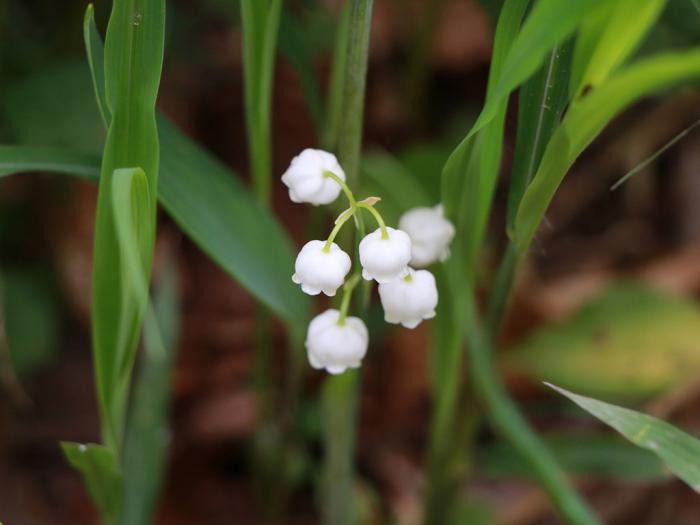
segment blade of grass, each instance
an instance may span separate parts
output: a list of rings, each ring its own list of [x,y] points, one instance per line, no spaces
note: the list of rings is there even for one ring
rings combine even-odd
[[[611,186],[610,190],[613,191],[617,189],[635,175],[643,170],[669,149],[684,138],[700,125],[700,119],[699,119],[675,136],[651,155],[645,159],[619,179]]]
[[[597,418],[613,428],[637,446],[650,451],[657,455],[676,476],[687,484],[696,492],[700,493],[700,440],[686,433],[664,421],[652,416],[576,394],[551,384],[544,383],[566,397]]]

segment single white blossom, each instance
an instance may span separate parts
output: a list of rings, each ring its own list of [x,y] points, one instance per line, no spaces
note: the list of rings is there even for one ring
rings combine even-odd
[[[384,309],[386,322],[395,324],[399,323],[408,328],[414,328],[424,319],[435,317],[435,311],[438,301],[438,293],[435,279],[432,273],[426,270],[414,270],[409,268],[408,274],[403,277],[399,277],[389,283],[379,285],[378,290],[382,305]]]
[[[367,280],[375,280],[379,283],[387,283],[400,276],[405,275],[411,256],[411,240],[405,232],[393,228],[387,227],[388,238],[383,238],[381,228],[365,236],[359,244],[360,261],[363,268],[362,277]]]
[[[449,245],[455,234],[455,226],[444,217],[442,204],[431,208],[425,207],[413,208],[402,215],[399,222],[399,228],[408,234],[412,243],[412,254],[410,264],[414,267],[425,267],[439,260],[444,261],[449,255]]]
[[[328,296],[334,296],[337,290],[343,283],[351,267],[351,258],[337,244],[331,243],[329,251],[325,251],[325,241],[311,240],[303,246],[295,261],[295,272],[292,276],[293,282],[301,285],[302,291],[310,295],[317,295],[322,292]]]
[[[296,203],[306,202],[315,205],[329,204],[337,198],[341,191],[341,187],[338,182],[327,176],[325,172],[331,172],[345,182],[345,174],[334,154],[322,150],[306,148],[298,155],[292,159],[290,166],[282,176],[282,181],[289,189],[289,195],[291,200]]]
[[[340,374],[348,368],[355,368],[359,367],[368,347],[368,331],[362,320],[356,317],[347,317],[342,324],[338,323],[340,315],[339,311],[335,309],[329,309],[314,318],[309,325],[306,340],[307,355],[312,368],[320,369],[325,368],[330,374]]]

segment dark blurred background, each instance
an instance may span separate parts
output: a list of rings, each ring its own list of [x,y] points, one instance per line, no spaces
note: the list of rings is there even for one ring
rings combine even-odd
[[[585,415],[541,391],[542,377],[575,390],[650,411],[692,431],[700,431],[700,205],[700,129],[690,133],[617,191],[609,191],[614,182],[676,134],[700,119],[700,92],[686,88],[641,102],[615,121],[580,159],[557,194],[520,280],[501,346],[501,365],[509,387],[610,524],[700,524],[700,503],[690,489],[668,477],[655,458],[610,435]],[[0,279],[3,298],[0,341],[0,518],[6,525],[93,524],[97,520],[78,475],[68,466],[59,449],[59,440],[87,442],[99,440],[90,351],[90,273],[96,186],[64,177],[37,174],[0,180]],[[251,377],[254,301],[209,260],[162,214],[160,219],[155,272],[164,258],[176,261],[182,290],[183,323],[174,383],[170,464],[158,524],[189,524],[258,523],[262,520],[248,461],[256,413]],[[446,157],[469,127],[483,102],[497,1],[455,0],[375,0],[365,118],[365,170],[399,170],[436,181]],[[81,43],[85,0],[4,0],[0,5],[0,142],[72,147],[99,154],[104,136]],[[389,329],[364,369],[358,446],[361,500],[366,523],[418,523],[423,484],[422,466],[430,404],[427,374],[428,331],[425,324],[415,331]],[[243,109],[242,52],[238,1],[234,0],[169,0],[165,63],[158,108],[246,180],[248,171]],[[486,430],[478,430],[463,498],[472,523],[530,524],[555,522],[540,491],[524,478],[518,459]],[[281,174],[292,155],[319,143],[299,73],[282,54],[278,56],[274,91],[273,136],[275,174]],[[285,16],[292,16],[313,56],[313,71],[323,92],[329,71],[339,2],[322,0],[285,1]],[[288,523],[316,523],[314,486],[319,456],[318,376],[312,376],[300,416],[312,447],[299,459],[297,484],[286,519]],[[689,1],[673,0],[638,54],[700,44],[700,18]],[[275,184],[274,209],[298,244],[306,237],[307,211],[288,202],[283,185]],[[483,264],[483,279],[488,281],[503,243],[505,191],[499,191]],[[504,184],[512,154],[517,110],[515,98],[506,125]],[[102,0],[94,3],[99,27],[104,31],[111,4]],[[280,352],[285,348],[281,328],[275,336]]]

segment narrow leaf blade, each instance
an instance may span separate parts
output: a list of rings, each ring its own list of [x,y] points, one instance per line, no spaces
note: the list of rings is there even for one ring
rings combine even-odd
[[[660,419],[646,414],[579,395],[551,384],[545,384],[571,400],[579,406],[616,430],[633,443],[656,454],[676,476],[685,482],[695,491],[700,493],[700,441],[687,433]]]

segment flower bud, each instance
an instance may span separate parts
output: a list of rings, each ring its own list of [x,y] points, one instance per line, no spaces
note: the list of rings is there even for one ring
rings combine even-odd
[[[325,175],[326,172],[331,172],[345,182],[345,174],[334,155],[323,150],[306,148],[299,155],[293,158],[289,167],[282,177],[282,181],[289,189],[289,195],[291,200],[296,203],[306,202],[315,205],[329,204],[337,198],[341,191],[340,185],[333,179]]]
[[[403,231],[387,227],[388,238],[384,239],[380,228],[365,236],[359,244],[360,261],[363,268],[362,275],[364,279],[369,280],[375,279],[379,283],[387,283],[398,277],[405,275],[411,255],[411,241],[408,235]]]
[[[293,282],[301,285],[302,291],[310,295],[318,295],[321,291],[328,296],[334,296],[337,290],[344,282],[345,277],[351,268],[351,261],[349,255],[342,250],[337,244],[331,243],[329,251],[324,251],[325,241],[313,240],[305,244],[298,255],[295,264],[295,272],[292,277]]]
[[[410,237],[412,244],[412,254],[410,264],[414,267],[425,267],[439,260],[444,261],[449,255],[449,245],[455,234],[455,226],[444,217],[442,205],[438,205],[432,208],[424,207],[413,208],[402,215],[399,222],[399,228],[405,231]]]
[[[424,319],[435,317],[435,311],[438,301],[438,293],[434,276],[428,270],[414,270],[410,268],[406,277],[399,277],[389,283],[379,285],[378,290],[382,305],[384,309],[386,322],[396,324],[400,323],[407,328],[414,328]]]
[[[307,355],[312,368],[320,369],[325,368],[330,374],[340,374],[348,368],[355,368],[359,367],[368,347],[368,331],[362,320],[356,317],[347,317],[342,325],[338,324],[340,313],[337,309],[329,309],[314,318],[309,325],[306,340]]]

